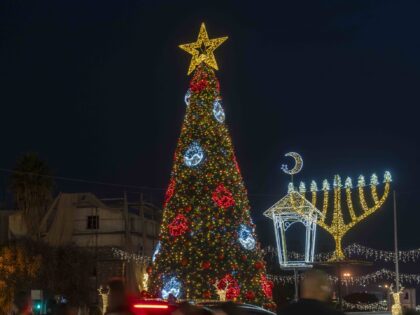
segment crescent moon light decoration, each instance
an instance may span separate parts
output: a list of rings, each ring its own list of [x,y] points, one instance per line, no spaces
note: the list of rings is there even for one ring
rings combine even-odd
[[[290,153],[286,153],[285,156],[289,156],[295,159],[295,163],[294,167],[290,170],[289,170],[287,165],[285,164],[283,164],[281,168],[286,174],[293,175],[298,173],[302,170],[303,166],[303,160],[300,154],[299,154],[295,152],[288,152]]]

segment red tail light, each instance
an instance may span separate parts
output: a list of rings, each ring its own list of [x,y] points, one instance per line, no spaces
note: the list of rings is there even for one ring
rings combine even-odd
[[[168,305],[158,304],[134,304],[134,306],[133,307],[137,309],[167,309],[169,308]]]

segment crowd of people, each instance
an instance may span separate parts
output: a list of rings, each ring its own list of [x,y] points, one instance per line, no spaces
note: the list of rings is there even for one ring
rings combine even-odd
[[[300,300],[290,304],[279,310],[279,315],[302,315],[306,314],[317,315],[343,315],[344,313],[331,307],[328,303],[331,297],[332,291],[332,285],[327,274],[319,270],[314,269],[306,272],[301,282],[300,295]],[[210,308],[205,307],[187,302],[178,303],[170,298],[170,302],[177,306],[171,315],[248,315],[246,311],[233,302],[229,302],[219,303]],[[106,315],[134,315],[131,309],[130,304],[124,283],[121,279],[113,279],[108,283],[109,291]],[[11,315],[31,315],[31,297],[24,293],[20,293],[16,296],[15,303],[15,310]],[[59,306],[54,310],[53,315],[78,315],[78,308],[68,304],[64,304]],[[98,315],[103,314],[99,308],[92,308],[89,315]]]

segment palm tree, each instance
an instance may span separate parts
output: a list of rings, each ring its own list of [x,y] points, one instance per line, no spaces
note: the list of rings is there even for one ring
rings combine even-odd
[[[45,161],[41,160],[36,153],[27,153],[18,160],[10,179],[10,188],[14,196],[15,203],[18,209],[23,211],[23,220],[27,228],[28,236],[34,238],[38,238],[39,234],[39,225],[51,202],[52,196],[53,181],[51,175],[50,170]]]

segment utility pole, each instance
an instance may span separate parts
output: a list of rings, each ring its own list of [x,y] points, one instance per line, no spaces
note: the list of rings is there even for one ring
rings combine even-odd
[[[142,255],[146,254],[145,253],[145,249],[147,241],[146,236],[147,238],[147,228],[145,222],[144,205],[143,192],[141,192],[140,195],[140,214],[142,225]]]
[[[123,206],[124,216],[125,234],[125,248],[131,250],[131,241],[130,239],[131,235],[129,218],[128,207],[127,194],[128,193],[124,192],[124,197]]]
[[[394,189],[393,194],[393,200],[394,210],[393,208],[394,216],[394,236],[395,256],[395,264],[396,280],[395,278],[396,284],[396,292],[399,292],[400,288],[399,266],[399,261],[398,242],[397,223],[397,218],[396,199],[396,193]]]

